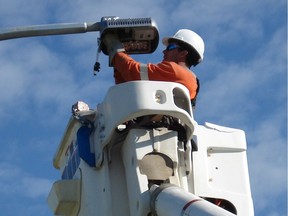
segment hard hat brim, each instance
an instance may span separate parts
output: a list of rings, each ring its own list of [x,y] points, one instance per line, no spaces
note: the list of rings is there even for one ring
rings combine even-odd
[[[173,37],[165,37],[162,39],[162,43],[166,46],[168,46],[170,42],[171,43],[172,41],[179,42],[181,44],[185,45],[185,47],[190,49],[195,50],[194,47],[193,48],[190,44],[183,40]],[[197,50],[196,52],[198,53]]]
[[[162,39],[162,43],[166,46],[168,46],[169,42],[169,39],[172,39],[172,37],[165,37]]]

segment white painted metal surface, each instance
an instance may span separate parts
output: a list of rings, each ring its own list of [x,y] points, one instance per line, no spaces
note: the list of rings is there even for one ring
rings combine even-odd
[[[219,216],[235,216],[235,215],[205,200],[198,197],[193,194],[186,191],[182,188],[172,185],[162,185],[156,189],[152,188],[151,208],[154,214],[160,216]]]
[[[200,197],[204,200],[199,207],[205,213],[207,206],[219,209],[218,205],[228,209],[232,213],[242,216],[253,216],[253,207],[250,189],[246,151],[246,144],[245,135],[243,131],[207,123],[203,126],[199,125],[194,121],[188,91],[184,86],[176,83],[148,81],[136,81],[114,86],[108,92],[104,100],[93,110],[79,112],[76,117],[72,116],[54,158],[54,165],[62,174],[61,179],[52,187],[48,200],[50,206],[55,215],[57,215],[57,209],[66,209],[64,205],[73,200],[76,210],[63,215],[76,215],[80,216],[101,215],[110,216],[119,215],[142,216],[152,215],[153,210],[150,206],[151,198],[150,190],[152,185],[174,184],[178,190],[186,191],[183,196],[168,195],[167,191],[157,198],[175,211],[177,204],[185,197]],[[179,140],[179,131],[159,125],[157,121],[151,126],[151,117],[155,115],[167,115],[179,120],[186,132],[185,138],[188,142]],[[68,188],[67,183],[71,186],[76,179],[80,193],[59,195]],[[154,206],[158,206],[157,212],[168,211],[160,202]],[[190,140],[192,137],[195,142],[193,152]],[[191,208],[190,216],[195,209]],[[195,144],[199,148],[195,150]],[[210,215],[220,215],[215,213]]]

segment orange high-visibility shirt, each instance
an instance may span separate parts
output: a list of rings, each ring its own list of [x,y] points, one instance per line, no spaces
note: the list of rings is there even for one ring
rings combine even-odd
[[[195,74],[187,68],[181,66],[174,62],[163,61],[163,62],[156,64],[150,64],[152,63],[147,64],[148,68],[148,76],[149,80],[159,81],[163,81],[176,82],[181,84],[185,86],[189,91],[190,95],[190,99],[194,99],[196,95],[197,83]],[[117,84],[130,81],[141,80],[140,71],[140,63],[131,58],[130,56],[122,52],[115,53],[113,60],[113,65],[115,70],[114,73],[115,83]]]

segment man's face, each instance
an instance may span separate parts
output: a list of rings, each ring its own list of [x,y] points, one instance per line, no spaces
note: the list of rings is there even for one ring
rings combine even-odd
[[[163,57],[163,61],[171,61],[176,63],[180,63],[178,62],[183,61],[183,55],[185,58],[186,54],[184,54],[187,52],[184,50],[179,46],[175,43],[170,43],[163,52],[164,56]],[[185,53],[183,53],[184,51]]]

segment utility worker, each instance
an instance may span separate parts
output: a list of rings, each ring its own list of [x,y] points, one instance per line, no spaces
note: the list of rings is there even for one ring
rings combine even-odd
[[[107,38],[104,42],[108,49],[110,63],[114,68],[114,73],[115,83],[117,84],[129,81],[140,80],[146,80],[163,81],[176,82],[184,85],[189,91],[193,108],[195,106],[196,98],[199,88],[199,83],[197,77],[190,69],[191,66],[195,66],[203,60],[204,50],[204,43],[201,37],[193,31],[186,29],[181,29],[173,37],[165,37],[162,41],[166,48],[163,52],[164,56],[162,62],[155,64],[149,63],[143,67],[143,64],[132,59],[129,55],[125,54],[123,45],[116,39],[112,36]]]

